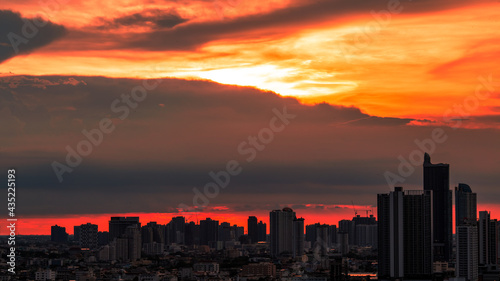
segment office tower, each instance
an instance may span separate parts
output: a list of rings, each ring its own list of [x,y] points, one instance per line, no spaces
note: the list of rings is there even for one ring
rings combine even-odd
[[[109,244],[109,232],[105,231],[99,231],[97,237],[98,235],[98,245],[101,246]]]
[[[341,256],[338,256],[334,257],[330,262],[330,279],[328,280],[341,281],[345,281],[349,280],[349,266],[348,259],[346,258],[342,258]],[[348,238],[347,233],[345,233],[345,237]]]
[[[286,254],[293,255],[293,223],[296,216],[294,211],[290,208],[286,207],[281,210],[274,210],[270,212],[270,243],[271,255],[274,257]]]
[[[251,243],[257,243],[258,241],[258,233],[257,218],[254,216],[249,216],[247,223],[248,223],[248,229],[247,227],[248,233],[248,235],[251,241]]]
[[[365,246],[371,246],[373,247],[377,244],[374,242],[377,238],[376,232],[377,230],[376,226],[377,224],[376,218],[372,215],[364,217],[359,216],[361,215],[357,215],[353,217],[350,230],[352,231],[352,224],[354,224],[354,235],[351,234],[350,241],[352,237],[350,245]],[[358,236],[363,234],[363,237]]]
[[[215,244],[218,240],[218,233],[219,221],[216,221],[209,218],[205,218],[207,219],[205,220],[200,221],[200,243],[201,245],[205,245],[214,246]]]
[[[66,232],[66,231],[65,227],[61,227],[57,225],[53,226],[51,226],[51,241],[54,242],[67,242],[68,240],[68,235]]]
[[[377,200],[378,208],[378,252],[379,280],[384,280],[396,278],[430,278],[433,272],[432,225],[432,191],[428,190],[413,190],[403,191],[402,187],[396,187],[394,191],[387,194],[378,194]]]
[[[168,223],[167,228],[167,244],[173,244],[171,243],[181,244],[181,245],[185,243],[185,219],[182,215],[177,217],[173,217],[171,221]]]
[[[138,225],[131,225],[126,228],[124,236],[128,241],[128,259],[132,261],[133,261],[137,260],[141,258],[141,248],[142,250],[141,235],[140,226]]]
[[[243,236],[244,236],[244,227],[242,226],[233,225],[232,227],[233,229],[235,239],[238,240]]]
[[[84,224],[80,225],[80,239],[79,243],[81,248],[96,249],[98,245],[98,225],[87,223],[88,224]]]
[[[292,240],[293,242],[292,257],[296,258],[297,257],[301,257],[304,253],[304,244],[305,240],[304,229],[304,219],[302,218],[295,218],[293,222],[293,231]]]
[[[141,229],[141,240],[143,244],[146,244],[153,243],[153,229],[150,227],[146,226],[142,226]]]
[[[377,235],[377,224],[358,224],[360,225],[356,225],[356,238],[357,240],[356,245],[364,247],[368,247],[377,248]]]
[[[432,164],[429,154],[425,153],[423,166],[424,172],[423,180],[424,184],[424,190],[433,190],[433,227],[434,261],[450,261],[452,246],[452,192],[449,188],[449,164]]]
[[[231,241],[235,240],[235,236],[233,227],[227,222],[222,222],[219,226],[218,241]]]
[[[311,245],[314,249],[316,244],[323,246],[327,248],[331,247],[331,226],[326,224],[323,224],[317,223],[315,224],[306,226],[306,233],[305,240],[311,242]]]
[[[329,226],[330,240],[330,245],[333,245],[337,243],[337,226],[335,225],[331,225]]]
[[[257,229],[258,227],[258,236],[257,238],[259,242],[262,241],[267,241],[267,225],[261,221],[258,224]]]
[[[315,225],[315,233],[316,235],[314,244],[312,244],[313,248],[313,251],[316,253],[319,249],[319,254],[322,256],[327,256],[329,250],[331,246],[330,231],[330,226],[326,224],[319,224],[319,223]]]
[[[190,222],[185,224],[185,244],[190,246],[193,245],[199,245],[200,243],[200,226],[198,225],[193,222]]]
[[[490,220],[490,213],[487,211],[479,211],[478,235],[479,245],[479,264],[484,265],[495,264],[497,263],[498,245],[498,237],[497,220]]]
[[[498,247],[497,256],[497,264],[499,264],[500,266],[500,221],[497,221],[497,233],[498,231],[497,240],[497,249]]]
[[[349,237],[348,233],[340,231],[337,234],[337,239],[336,237],[338,247],[337,248],[338,252],[342,255],[345,255],[349,253]]]
[[[456,224],[456,264],[455,269],[457,277],[463,278],[468,281],[476,281],[478,278],[478,239],[477,216],[476,212],[477,206],[477,198],[476,194],[472,192],[471,188],[466,184],[460,183],[455,189],[455,202]]]
[[[110,244],[110,258],[111,260],[113,256],[115,259],[123,261],[129,260],[129,243],[128,238],[127,238],[123,236],[122,237],[118,237],[114,239],[113,240]]]
[[[466,224],[465,223],[456,226],[456,265],[455,267],[456,277],[463,278],[468,281],[478,281],[478,230],[477,225],[473,224],[474,223]]]
[[[141,239],[143,244],[148,243],[154,243],[152,242],[164,244],[164,226],[160,225],[153,221],[148,223],[144,226],[141,229]]]
[[[456,219],[456,225],[460,225],[467,222],[477,222],[477,197],[476,193],[472,193],[472,191],[469,185],[461,183],[459,183],[457,188],[455,186],[455,203],[456,209],[455,207]]]
[[[140,226],[139,217],[111,217],[110,221],[109,222],[109,237],[110,241],[125,234],[125,232],[128,226],[130,226],[137,225],[140,229]]]
[[[73,239],[75,242],[79,242],[80,240],[80,226],[78,225],[79,226],[74,226],[74,230]]]
[[[305,240],[311,242],[311,246],[312,244],[313,246],[316,241],[316,225],[319,224],[318,222],[317,224],[307,225],[306,224],[306,229]]]
[[[355,231],[356,233],[355,226],[355,222],[352,220],[342,220],[340,221],[339,222],[339,232],[348,233],[349,245],[355,245]]]

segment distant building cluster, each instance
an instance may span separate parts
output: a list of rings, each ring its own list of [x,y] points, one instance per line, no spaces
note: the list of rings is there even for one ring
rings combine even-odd
[[[74,235],[69,237],[65,228],[57,225],[51,227],[51,245],[49,250],[40,248],[49,258],[36,258],[26,259],[27,267],[36,269],[23,271],[24,280],[241,280],[286,280],[290,281],[363,280],[439,280],[462,281],[500,281],[499,221],[491,218],[490,211],[477,211],[477,196],[468,184],[460,183],[455,188],[455,205],[453,210],[453,194],[449,186],[449,164],[432,164],[429,154],[425,154],[423,166],[423,188],[418,190],[408,190],[395,186],[393,191],[377,195],[377,218],[367,210],[365,216],[358,215],[356,210],[353,218],[340,220],[336,226],[317,222],[308,224],[289,207],[269,212],[269,226],[254,216],[249,216],[245,234],[244,227],[207,218],[196,223],[187,221],[183,216],[173,217],[167,225],[152,222],[142,225],[138,217],[111,217],[109,221],[109,231],[100,231],[97,225],[90,223],[74,226]],[[455,216],[453,235],[453,211]]]

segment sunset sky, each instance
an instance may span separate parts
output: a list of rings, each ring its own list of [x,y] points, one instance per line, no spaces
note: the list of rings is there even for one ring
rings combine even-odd
[[[20,221],[20,234],[47,234],[54,223],[66,226],[71,233],[74,224],[94,222],[105,230],[110,215],[140,215],[144,224],[151,220],[166,223],[179,213],[179,204],[193,205],[194,188],[201,189],[212,180],[208,173],[224,170],[228,161],[237,160],[243,170],[191,220],[210,217],[246,226],[248,215],[257,215],[259,220],[268,221],[269,210],[290,206],[309,224],[319,222],[335,224],[354,215],[353,204],[361,216],[368,210],[376,212],[376,194],[388,192],[391,188],[384,175],[388,172],[398,174],[398,165],[416,150],[420,158],[423,153],[416,143],[431,138],[435,129],[443,129],[447,140],[436,144],[431,154],[432,161],[450,163],[450,189],[462,182],[469,184],[478,195],[479,210],[491,210],[493,218],[500,218],[500,45],[500,0],[432,0],[276,0],[260,1],[238,0],[119,0],[115,1],[35,0],[0,2],[0,167],[18,169],[17,210]],[[82,131],[98,128],[102,118],[108,118],[116,128],[103,139],[61,182],[54,171],[54,162],[66,163],[67,147],[75,148],[86,138]],[[284,109],[295,117],[249,160],[239,149],[240,144],[269,126],[276,110],[282,113]],[[158,85],[147,89],[147,95],[121,119],[111,104],[144,83]],[[400,185],[407,189],[422,189],[422,168],[419,163]]]

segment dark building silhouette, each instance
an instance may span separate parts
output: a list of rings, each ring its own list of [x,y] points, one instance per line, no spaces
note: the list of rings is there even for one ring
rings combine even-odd
[[[127,227],[132,226],[138,226],[139,229],[141,225],[139,221],[139,217],[111,217],[110,221],[109,222],[109,240],[112,241],[116,238],[123,236],[125,234]]]
[[[258,221],[256,217],[254,216],[249,216],[248,221],[247,220],[248,224],[247,231],[248,229],[248,235],[251,241],[251,243],[256,243],[259,241],[258,238]]]
[[[80,226],[78,225],[79,226],[74,226],[74,230],[73,239],[75,242],[79,242],[80,240]]]
[[[337,243],[337,231],[338,233],[337,226],[335,225],[330,225],[329,227],[330,241],[332,245]]]
[[[331,247],[332,243],[332,233],[331,235],[332,228],[330,225],[317,223],[315,224],[306,226],[306,231],[305,240],[311,242],[311,247],[312,245],[313,249],[317,247],[316,243],[317,244],[321,246],[323,249],[323,247],[327,248]],[[334,225],[335,229],[336,230],[336,228]]]
[[[209,218],[206,219],[201,221],[200,222],[200,244],[203,245],[214,245],[218,240],[218,235],[219,221],[216,221]]]
[[[456,277],[463,278],[468,281],[478,281],[478,239],[477,216],[477,198],[476,194],[472,192],[471,188],[466,184],[460,183],[455,189],[455,202],[456,224],[456,263],[455,267]]]
[[[141,238],[142,244],[157,243],[164,243],[165,239],[164,230],[164,226],[157,224],[157,222],[150,222],[141,228]]]
[[[270,242],[271,256],[276,257],[282,255],[292,255],[294,247],[293,240],[294,221],[296,217],[294,211],[290,208],[287,207],[282,210],[274,210],[270,212]]]
[[[432,225],[432,191],[426,190],[411,190],[403,191],[402,187],[396,187],[394,191],[387,194],[378,194],[377,200],[378,208],[378,254],[379,280],[389,280],[402,278],[415,279],[430,279],[433,272]]]
[[[425,153],[423,166],[424,172],[423,180],[424,184],[424,190],[429,190],[433,191],[433,225],[434,261],[450,261],[452,250],[452,192],[449,188],[449,164],[432,164],[429,154]]]
[[[234,234],[236,240],[237,240],[241,237],[244,236],[244,227],[242,226],[233,225],[232,227]]]
[[[349,245],[355,245],[356,242],[355,241],[356,226],[354,221],[353,220],[349,220],[345,219],[339,221],[339,232],[346,233],[347,233],[348,237],[348,241]]]
[[[98,245],[101,246],[109,244],[109,232],[105,231],[99,231],[98,234]]]
[[[196,222],[190,222],[185,224],[185,244],[190,246],[193,245],[199,245],[200,243],[200,226],[196,224],[194,223]]]
[[[340,256],[336,256],[338,257],[334,257],[334,259],[330,261],[330,280],[341,281],[345,281],[349,280],[349,268],[347,259]]]
[[[65,227],[60,227],[62,226],[54,225],[56,226],[51,226],[51,241],[54,242],[58,242],[63,243],[68,241],[68,235]]]
[[[490,213],[487,211],[480,211],[479,214],[478,230],[479,234],[478,236],[479,244],[479,265],[492,265],[497,264],[498,260],[498,238],[497,219],[490,219]]]
[[[185,217],[181,216],[177,216],[179,217],[173,217],[171,221],[167,224],[166,239],[166,243],[169,244],[175,243],[178,244],[185,244],[185,225],[186,227]]]
[[[292,257],[296,258],[302,256],[304,253],[305,233],[304,235],[304,219],[302,218],[295,218],[293,222],[293,233],[292,238],[293,242]]]
[[[257,229],[258,227],[258,241],[267,241],[267,225],[261,221],[258,224]]]
[[[221,222],[219,226],[218,241],[231,241],[235,239],[235,236],[234,229],[229,222]]]
[[[89,223],[85,224],[80,225],[80,238],[79,243],[82,248],[95,249],[97,248],[98,244],[98,225]]]
[[[460,225],[466,223],[473,222],[474,224],[477,220],[477,197],[476,193],[472,193],[472,191],[469,185],[461,183],[460,182],[456,188],[455,186],[455,203],[456,225]]]

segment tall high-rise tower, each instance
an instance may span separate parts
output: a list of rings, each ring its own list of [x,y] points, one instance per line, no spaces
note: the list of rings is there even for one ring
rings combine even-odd
[[[110,221],[109,222],[109,240],[111,241],[115,238],[116,238],[120,237],[124,235],[128,226],[132,226],[136,225],[140,229],[141,225],[139,221],[139,217],[111,217]]]
[[[479,224],[478,228],[479,238],[478,236],[479,244],[479,264],[487,265],[490,264],[497,264],[498,246],[498,236],[497,221],[495,218],[494,220],[490,219],[490,213],[487,211],[479,211]]]
[[[378,194],[377,202],[378,206],[378,248],[379,280],[384,280],[402,278],[430,278],[433,271],[432,226],[432,191],[412,190],[405,191],[400,187],[396,187],[394,191],[387,194]]]
[[[84,248],[94,249],[97,248],[98,244],[98,225],[89,223],[85,224],[80,225],[80,237],[79,242],[81,247]]]
[[[429,190],[433,191],[433,225],[434,261],[450,261],[452,250],[452,192],[449,188],[449,164],[432,164],[429,154],[425,153],[423,166],[424,170],[423,183],[424,181],[424,190]]]
[[[287,207],[282,210],[274,210],[270,212],[270,241],[271,255],[275,257],[283,254],[287,254],[292,255],[294,252],[293,234],[294,226],[294,220],[296,219],[296,215],[294,211],[290,208]]]
[[[460,183],[455,189],[456,229],[456,267],[455,265],[456,277],[463,278],[468,281],[474,281],[478,280],[478,235],[476,207],[476,194],[472,192],[470,186]]]
[[[295,218],[293,222],[293,233],[292,237],[293,243],[293,253],[292,255],[294,258],[302,256],[304,253],[304,244],[305,240],[304,225],[304,219],[302,218]]]
[[[251,241],[251,243],[256,243],[259,241],[258,238],[258,221],[256,217],[254,216],[249,216],[247,223],[248,222],[247,228],[248,234],[248,235]]]

